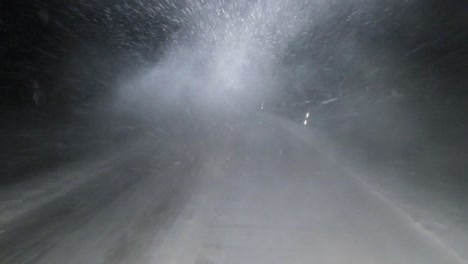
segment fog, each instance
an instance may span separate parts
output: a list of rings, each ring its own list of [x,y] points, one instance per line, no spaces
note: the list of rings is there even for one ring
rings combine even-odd
[[[160,0],[110,1],[87,0],[62,3],[51,1],[31,1],[22,6],[13,1],[0,7],[0,24],[5,41],[0,50],[4,65],[0,67],[0,76],[5,78],[0,99],[4,127],[0,131],[1,160],[0,205],[0,263],[187,263],[204,264],[227,263],[468,263],[465,204],[467,193],[468,105],[464,64],[466,32],[463,14],[455,4],[446,4],[446,14],[435,1],[299,0],[240,1],[222,0]]]
[[[339,33],[321,26],[336,22],[337,12],[347,5],[358,11],[350,13],[349,21],[361,13],[372,13],[372,5],[363,1],[346,3],[339,6],[333,2],[319,1],[249,1],[242,2],[232,1],[189,1],[176,7],[164,1],[154,7],[156,13],[164,15],[166,20],[177,22],[180,28],[169,37],[170,41],[165,44],[163,55],[155,64],[137,73],[123,84],[119,85],[118,104],[134,103],[142,107],[181,104],[192,104],[205,107],[212,107],[211,111],[249,109],[259,109],[261,104],[276,105],[287,100],[283,93],[306,92],[317,91],[322,97],[342,95],[347,86],[365,85],[352,80],[353,76],[347,76],[340,82],[340,68],[357,68],[354,72],[378,70],[379,65],[369,65],[365,60],[366,52],[356,44],[351,32],[345,34],[344,41],[320,40],[325,35]],[[325,80],[319,76],[326,63],[325,71],[333,71],[335,75],[330,75],[331,80]],[[325,56],[334,63],[324,62]],[[317,34],[317,29],[326,31]]]

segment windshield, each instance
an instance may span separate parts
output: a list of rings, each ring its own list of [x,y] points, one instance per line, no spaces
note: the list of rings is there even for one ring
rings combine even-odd
[[[86,0],[74,1],[2,0],[0,4],[0,116],[0,263],[110,263],[213,264],[248,263],[357,263],[361,264],[468,263],[467,201],[468,197],[468,118],[466,6],[456,1],[417,0],[395,1],[354,0]]]

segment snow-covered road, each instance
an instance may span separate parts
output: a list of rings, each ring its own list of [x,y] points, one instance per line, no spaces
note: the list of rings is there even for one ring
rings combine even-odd
[[[173,155],[167,155],[163,160],[154,144],[141,144],[141,151],[110,169],[108,173],[85,185],[54,204],[48,211],[34,217],[30,224],[12,234],[0,238],[0,263],[40,263],[44,264],[67,263],[157,263],[167,264],[294,263],[393,263],[435,263],[465,263],[450,247],[415,222],[399,208],[354,176],[334,156],[332,148],[308,130],[273,118],[258,116],[244,122],[227,125],[192,138],[174,138],[171,143]]]

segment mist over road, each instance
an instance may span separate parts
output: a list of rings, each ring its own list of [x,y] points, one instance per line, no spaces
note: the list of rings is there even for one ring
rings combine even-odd
[[[260,263],[354,263],[359,264],[468,263],[468,229],[466,203],[468,196],[468,144],[466,72],[466,9],[453,1],[385,1],[363,0],[337,1],[307,0],[205,0],[117,1],[93,0],[71,1],[3,0],[0,4],[0,58],[0,120],[0,181],[0,264],[123,263],[201,264]]]
[[[312,130],[282,119],[262,114],[252,114],[247,118],[223,124],[200,133],[169,136],[164,144],[171,147],[162,158],[159,145],[151,142],[151,137],[141,139],[140,144],[127,157],[108,165],[105,173],[51,205],[47,211],[41,211],[32,216],[29,224],[16,229],[14,233],[1,237],[0,263],[258,263],[465,263],[451,248],[416,223],[399,208],[356,177],[341,162],[331,143]]]

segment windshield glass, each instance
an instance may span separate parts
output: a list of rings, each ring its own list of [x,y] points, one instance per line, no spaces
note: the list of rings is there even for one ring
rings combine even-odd
[[[415,264],[468,263],[468,210],[468,162],[467,18],[468,7],[456,1],[416,0],[394,1],[356,0],[103,0],[58,1],[50,0],[2,0],[0,4],[0,115],[0,264],[33,263],[160,263],[164,264],[297,263]]]

